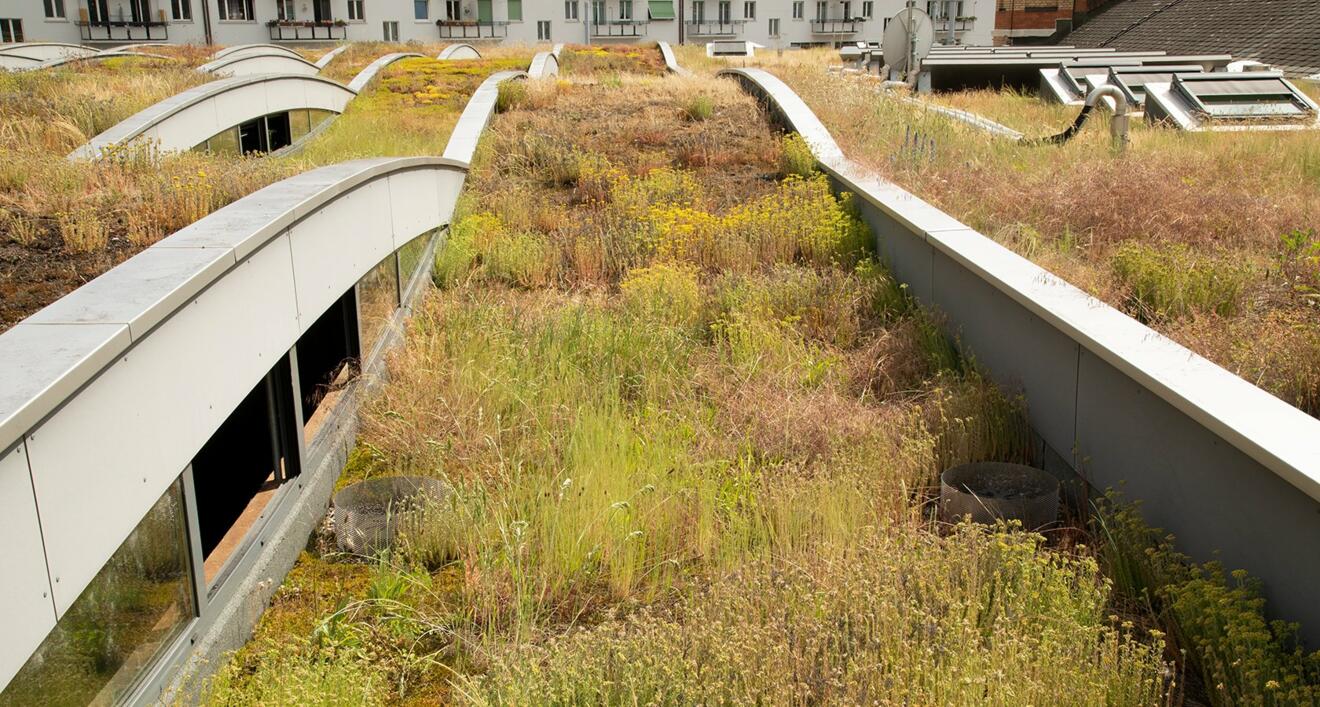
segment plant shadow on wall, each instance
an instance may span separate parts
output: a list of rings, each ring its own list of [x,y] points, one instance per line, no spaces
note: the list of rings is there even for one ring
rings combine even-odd
[[[801,140],[771,136],[756,105],[733,84],[624,77],[615,82],[542,81],[510,94],[479,150],[454,227],[433,271],[439,288],[418,309],[381,394],[366,407],[362,437],[341,483],[383,474],[435,474],[455,490],[384,557],[349,563],[314,542],[263,618],[256,637],[211,684],[213,703],[258,705],[297,695],[302,701],[453,701],[477,704],[776,703],[1163,703],[1176,691],[1160,636],[1109,618],[1110,584],[1075,533],[1051,532],[1051,539],[1009,528],[937,527],[928,504],[940,469],[961,461],[1029,459],[1023,404],[981,377],[879,264],[848,198],[834,195],[823,176],[803,167]],[[710,116],[692,121],[688,108],[700,94],[710,98]]]

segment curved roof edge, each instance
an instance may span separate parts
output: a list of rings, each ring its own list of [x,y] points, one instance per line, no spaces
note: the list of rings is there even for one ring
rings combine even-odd
[[[659,41],[658,45],[663,57],[668,71],[678,75],[689,75],[692,73],[679,65],[674,52],[669,43],[665,41]]]
[[[57,42],[21,42],[0,45],[0,55],[28,58],[35,58],[42,61],[52,57],[33,56],[32,49],[55,48],[77,55],[86,56],[101,53],[97,49],[77,44]],[[39,50],[36,54],[42,54]]]
[[[316,65],[299,56],[290,56],[284,52],[262,51],[223,57],[211,61],[197,67],[196,71],[203,73],[217,74],[219,71],[238,63],[253,60],[267,58],[275,58],[295,62],[301,66],[311,70],[311,75],[316,73],[320,70]]]
[[[494,112],[498,96],[498,86],[503,81],[529,77],[527,72],[510,70],[497,72],[485,79],[470,98],[452,131],[443,156],[466,166],[470,164],[481,135]]]
[[[725,69],[717,75],[735,77],[751,92],[761,95],[804,138],[824,170],[860,197],[866,198],[897,220],[924,234],[930,245],[960,263],[1091,353],[1310,497],[1320,501],[1320,421],[1216,365],[950,217],[909,192],[873,174],[846,158],[829,132],[800,97],[781,80],[763,69]],[[912,222],[919,210],[939,227],[923,228]]]
[[[557,75],[559,72],[559,61],[557,56],[551,52],[547,51],[538,53],[535,55],[527,71],[528,78],[542,78],[548,76]]]
[[[172,116],[189,107],[216,96],[248,85],[280,80],[293,80],[319,82],[350,93],[349,101],[357,92],[325,77],[294,74],[267,74],[223,78],[181,92],[163,100],[131,116],[96,136],[70,154],[68,159],[95,159],[100,157],[103,150],[110,145],[126,143]]]
[[[350,44],[345,43],[338,46],[321,56],[314,64],[318,69],[323,69],[340,54],[349,48]]]
[[[410,52],[384,54],[375,60],[356,75],[348,85],[349,89],[358,94],[371,83],[379,73],[388,65],[405,58],[418,57],[425,57],[421,54]]]
[[[102,61],[117,58],[132,57],[172,61],[173,57],[145,52],[129,51],[115,51],[113,52],[102,52],[97,54],[67,57],[47,60],[32,68],[36,70],[50,69],[75,63],[94,61]]]
[[[474,59],[481,58],[481,54],[477,48],[467,43],[460,43],[447,46],[435,57],[439,60],[451,60]]]
[[[302,55],[289,47],[266,43],[249,44],[235,45],[221,49],[214,53],[211,58],[214,60],[233,55],[258,51],[271,51],[283,53],[302,59]]]
[[[334,200],[373,180],[416,169],[448,169],[466,172],[467,164],[441,157],[367,158],[323,167],[276,182],[218,210],[153,245],[0,334],[0,450],[8,449],[129,348],[146,336],[199,293],[269,241]],[[184,257],[185,249],[196,257]]]

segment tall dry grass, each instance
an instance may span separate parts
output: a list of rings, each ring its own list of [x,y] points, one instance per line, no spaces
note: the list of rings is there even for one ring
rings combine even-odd
[[[402,472],[443,476],[455,491],[394,553],[355,572],[350,584],[333,554],[303,557],[292,588],[279,594],[253,645],[224,669],[212,699],[243,704],[265,694],[341,695],[337,678],[322,692],[311,677],[322,671],[362,676],[357,701],[423,700],[513,704],[720,703],[850,703],[869,700],[944,703],[972,700],[1161,703],[1171,690],[1159,638],[1107,618],[1108,585],[1085,550],[1012,531],[963,528],[946,538],[929,517],[929,499],[942,464],[1030,457],[1021,402],[979,376],[868,253],[855,212],[814,174],[779,179],[783,143],[768,132],[755,102],[730,85],[626,76],[542,84],[496,118],[476,161],[458,221],[435,265],[439,291],[419,306],[381,394],[368,405],[347,479]],[[710,97],[710,116],[691,121],[687,108],[696,94]]]
[[[1133,123],[1130,149],[1120,158],[1110,154],[1105,120],[1096,121],[1067,145],[1028,148],[997,139],[940,115],[884,97],[871,82],[826,73],[821,66],[806,62],[774,68],[810,105],[851,157],[1093,294],[1150,322],[1155,328],[1309,413],[1320,415],[1320,348],[1312,335],[1320,320],[1309,287],[1320,267],[1305,248],[1289,248],[1289,238],[1311,241],[1320,225],[1320,133],[1185,133]],[[1037,135],[1059,132],[1072,117],[1029,96],[981,91],[937,96],[930,100],[983,114]],[[1226,306],[1222,295],[1187,297],[1191,291],[1232,291]],[[1176,306],[1152,305],[1152,298],[1179,301]],[[1189,282],[1189,273],[1203,273],[1202,285]]]

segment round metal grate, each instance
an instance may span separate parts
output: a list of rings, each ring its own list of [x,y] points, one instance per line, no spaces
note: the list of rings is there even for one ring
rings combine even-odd
[[[439,479],[411,476],[372,478],[350,485],[337,493],[333,500],[334,529],[337,545],[344,551],[361,555],[372,556],[392,546],[401,524],[411,511],[423,507],[427,504],[443,502],[450,492],[449,486]]]

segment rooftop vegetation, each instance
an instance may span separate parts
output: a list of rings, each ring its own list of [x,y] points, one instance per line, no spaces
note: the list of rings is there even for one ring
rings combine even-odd
[[[139,154],[91,163],[66,161],[65,156],[88,139],[142,109],[208,79],[182,63],[165,65],[142,59],[116,59],[42,72],[0,74],[0,144],[6,152],[0,171],[0,332],[147,246],[219,208],[270,183],[313,167],[360,157],[441,154],[453,125],[467,98],[484,77],[503,68],[525,68],[531,53],[516,49],[500,49],[489,59],[441,62],[430,58],[407,59],[389,66],[363,95],[351,102],[344,115],[292,157],[235,157],[191,152],[159,156]],[[335,60],[380,56],[356,45]]]
[[[1110,582],[1080,527],[1052,529],[1047,537],[1005,528],[939,527],[930,516],[931,487],[939,470],[965,460],[1030,458],[1022,401],[986,382],[873,258],[864,226],[818,173],[802,168],[800,140],[775,136],[753,102],[732,83],[620,74],[617,81],[542,80],[511,97],[482,142],[457,221],[435,264],[436,291],[419,306],[381,394],[367,406],[362,437],[341,483],[400,472],[444,477],[455,490],[384,557],[354,558],[335,553],[325,537],[313,541],[246,646],[207,687],[214,703],[451,701],[475,704],[720,703],[971,703],[1159,704],[1178,696],[1182,685],[1153,622],[1118,615]]]
[[[1320,132],[1184,133],[1132,121],[1131,146],[1121,158],[1110,152],[1107,119],[1096,120],[1065,146],[1020,147],[934,113],[881,96],[873,83],[825,73],[821,62],[787,61],[773,69],[807,101],[849,155],[984,233],[1237,374],[1312,414],[1320,414],[1320,257]],[[979,113],[1035,136],[1060,132],[1076,114],[1017,94],[980,91],[935,96],[929,100]]]

